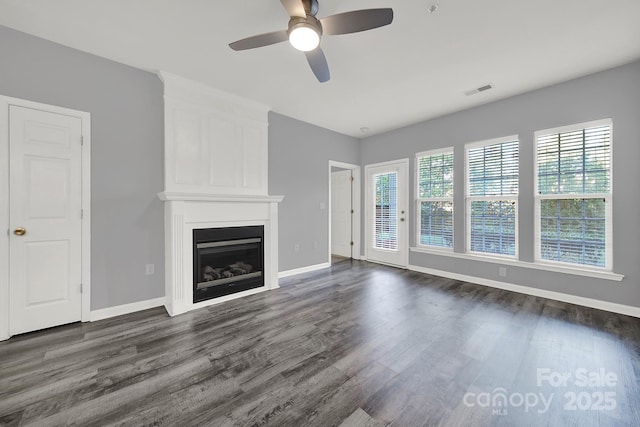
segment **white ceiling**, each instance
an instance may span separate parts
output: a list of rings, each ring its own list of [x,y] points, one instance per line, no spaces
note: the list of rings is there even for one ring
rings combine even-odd
[[[324,37],[321,44],[331,68],[331,81],[321,84],[316,81],[302,53],[296,51],[287,43],[241,52],[232,52],[227,43],[252,35],[287,28],[288,17],[278,0],[0,0],[0,24],[81,50],[150,71],[165,70],[268,105],[276,112],[355,137],[367,136],[630,62],[640,58],[640,0],[342,0],[320,0],[319,18],[341,12],[367,8],[392,7],[396,17],[390,26],[356,34]],[[465,92],[488,83],[495,85],[495,89],[468,97]],[[432,3],[439,3],[438,12],[430,14],[427,10]],[[370,128],[365,136],[361,131],[362,127]]]

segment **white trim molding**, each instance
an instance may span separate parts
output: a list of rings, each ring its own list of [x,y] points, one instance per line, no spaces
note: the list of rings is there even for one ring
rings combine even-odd
[[[192,201],[215,202],[227,202],[250,203],[268,203],[273,202],[278,203],[282,202],[284,196],[269,196],[253,195],[249,196],[241,195],[218,195],[194,193],[172,192],[165,192],[167,191],[158,193],[158,197],[163,201]]]
[[[578,296],[526,286],[466,275],[446,271],[422,267],[413,265],[409,265],[408,269],[416,272],[438,276],[480,285],[519,293],[573,304],[640,318],[640,307],[636,307]]]
[[[326,263],[322,263],[314,265],[298,268],[280,272],[279,271],[278,278],[284,278],[292,276],[316,271],[328,268],[331,266],[329,262],[324,262]]]
[[[92,322],[114,317],[128,314],[153,308],[163,306],[165,302],[165,297],[160,297],[158,298],[137,302],[91,311],[90,316],[90,321]]]
[[[360,166],[352,164],[337,161],[329,160],[328,171],[328,246],[328,263],[331,264],[332,246],[331,238],[332,232],[332,183],[331,179],[332,167],[341,168],[347,170],[351,170],[353,180],[352,183],[352,207],[353,211],[352,218],[352,240],[353,238],[352,255],[352,259],[360,259],[362,253],[361,246],[361,179],[362,171]]]
[[[81,252],[81,265],[82,295],[81,321],[85,322],[90,321],[91,305],[91,117],[90,113],[47,104],[0,95],[0,160],[0,191],[0,229],[9,230],[9,131],[8,111],[11,105],[45,111],[79,118],[81,122],[82,142],[81,167],[82,171],[81,196],[82,221]],[[0,341],[10,338],[9,287],[9,236],[5,233],[0,233]]]
[[[91,304],[91,198],[91,117],[90,113],[80,113],[82,120],[82,136],[83,134],[82,152],[82,251],[82,321],[86,322],[90,320]]]

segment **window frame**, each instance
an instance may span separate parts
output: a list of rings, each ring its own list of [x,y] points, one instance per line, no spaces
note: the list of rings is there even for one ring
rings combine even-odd
[[[465,180],[464,184],[465,212],[465,253],[472,255],[493,258],[509,260],[519,260],[519,224],[520,170],[520,139],[518,134],[468,143],[464,146],[464,160]],[[518,143],[518,193],[514,195],[488,196],[470,196],[470,179],[469,152],[471,149],[506,143],[515,141]],[[515,225],[514,233],[515,249],[513,255],[474,251],[471,250],[471,204],[475,201],[493,201],[508,200],[515,199]]]
[[[611,118],[602,119],[568,125],[540,130],[534,132],[533,149],[534,169],[534,240],[535,244],[534,255],[534,263],[553,266],[561,266],[596,271],[613,272],[613,218],[612,214],[613,196],[613,151],[614,135],[613,122]],[[541,195],[539,189],[538,138],[545,135],[566,133],[606,125],[610,126],[609,173],[609,193],[576,193]],[[601,267],[592,265],[550,260],[542,258],[541,207],[541,200],[571,200],[574,199],[604,199],[605,203],[605,266]]]
[[[437,251],[448,252],[453,252],[455,245],[455,208],[454,204],[455,186],[455,151],[453,146],[424,151],[415,154],[415,163],[414,167],[415,181],[415,199],[416,227],[415,233],[416,243],[416,247]],[[450,154],[453,156],[452,181],[452,193],[451,197],[436,197],[420,198],[420,192],[419,158],[433,156],[441,154]],[[450,202],[452,206],[452,246],[450,247],[422,244],[421,241],[421,202]]]

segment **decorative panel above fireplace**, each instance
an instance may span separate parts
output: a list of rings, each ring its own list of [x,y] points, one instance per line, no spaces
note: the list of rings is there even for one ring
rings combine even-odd
[[[220,195],[224,194],[241,195],[267,195],[268,134],[267,107],[166,72],[159,72],[165,84],[165,191],[202,193]]]

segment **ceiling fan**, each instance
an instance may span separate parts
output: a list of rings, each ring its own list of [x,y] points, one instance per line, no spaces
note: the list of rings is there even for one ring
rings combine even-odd
[[[326,58],[320,46],[320,40],[323,35],[341,35],[369,30],[391,24],[393,20],[393,10],[389,8],[367,9],[341,13],[319,19],[315,18],[319,9],[318,0],[280,0],[290,17],[288,29],[266,33],[242,39],[229,44],[232,50],[239,51],[271,45],[289,40],[293,47],[304,53],[315,76],[321,83],[330,80],[330,74]]]

